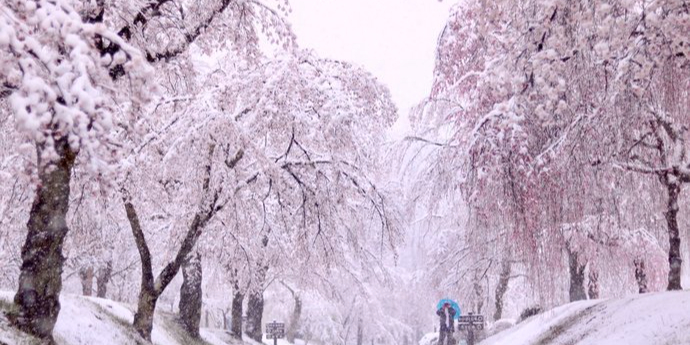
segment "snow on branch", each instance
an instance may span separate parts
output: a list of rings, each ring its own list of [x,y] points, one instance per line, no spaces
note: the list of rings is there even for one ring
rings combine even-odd
[[[90,167],[95,170],[104,169],[112,162],[111,150],[117,148],[110,145],[115,123],[131,123],[133,115],[127,109],[146,103],[152,95],[149,82],[152,71],[137,50],[126,44],[101,24],[84,23],[78,13],[64,1],[37,0],[33,1],[9,1],[0,6],[0,50],[9,52],[0,59],[0,80],[10,94],[9,100],[20,131],[40,148],[39,162],[43,165],[50,164],[58,155],[55,143],[66,139],[71,150],[79,152],[90,160]],[[130,72],[129,87],[119,87],[106,82],[108,59],[115,60]],[[118,42],[123,45],[122,55],[103,57],[92,42],[97,34]]]

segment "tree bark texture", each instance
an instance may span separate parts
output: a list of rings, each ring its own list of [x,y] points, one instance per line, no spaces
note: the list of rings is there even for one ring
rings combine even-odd
[[[242,318],[244,295],[236,287],[232,303],[232,320],[231,325],[232,329],[231,331],[232,335],[239,339],[243,338],[242,337]]]
[[[133,326],[139,335],[146,340],[151,341],[151,334],[153,326],[153,322],[154,314],[157,302],[159,296],[154,289],[142,288],[140,291],[138,299],[137,310],[134,316]]]
[[[264,305],[263,292],[261,291],[250,292],[248,299],[247,316],[247,333],[250,338],[258,342],[261,342],[263,337],[262,328],[262,317]]]
[[[249,291],[247,311],[247,321],[246,332],[250,337],[252,339],[260,343],[262,342],[262,319],[264,307],[264,303],[263,294],[266,277],[269,267],[268,265],[263,263],[259,260],[256,267],[256,271],[254,272],[255,282],[253,289]],[[270,239],[265,235],[261,238],[261,244],[264,251],[267,247]]]
[[[140,291],[138,299],[138,306],[134,318],[133,326],[138,333],[145,339],[150,341],[150,337],[153,324],[153,315],[158,297],[154,288],[154,284],[150,252],[134,206],[129,202],[125,201],[125,209],[135,240],[138,251],[140,255],[142,273]]]
[[[677,216],[679,210],[678,205],[678,200],[681,189],[678,182],[672,184],[667,177],[662,179],[662,183],[666,186],[667,192],[667,210],[665,216],[667,222],[669,239],[669,250],[668,254],[669,266],[668,283],[667,290],[681,290],[681,272],[682,260],[680,250],[681,241]]]
[[[638,291],[640,294],[648,292],[648,284],[645,267],[645,261],[642,259],[635,259],[633,263],[635,267],[635,277],[638,287]]]
[[[589,299],[598,299],[600,296],[600,292],[599,288],[598,279],[599,275],[597,270],[592,268],[591,264],[590,267],[588,275],[588,293]]]
[[[102,298],[106,298],[107,292],[107,287],[112,275],[112,261],[108,261],[105,266],[99,269],[97,275],[97,297]]]
[[[93,292],[93,288],[94,272],[93,267],[85,267],[80,269],[79,274],[80,279],[82,287],[82,292],[84,296],[92,296]]]
[[[585,292],[584,281],[584,272],[587,264],[580,264],[578,257],[578,253],[571,250],[569,244],[566,249],[568,255],[569,263],[570,283],[570,287],[569,292],[570,302],[582,300],[586,300],[587,296]]]
[[[363,322],[361,318],[359,320],[358,318],[357,333],[357,345],[363,345],[364,340],[363,331]]]
[[[21,250],[21,264],[18,288],[13,300],[18,310],[9,316],[13,324],[23,331],[52,342],[52,333],[60,308],[59,297],[62,286],[62,275],[64,260],[62,253],[64,240],[68,232],[66,217],[69,206],[70,186],[71,174],[77,154],[70,148],[66,138],[55,140],[55,150],[59,158],[48,167],[41,169],[39,176],[40,184],[37,188],[27,224],[27,236]],[[41,158],[41,151],[39,147],[37,156]]]
[[[495,291],[495,311],[493,317],[495,321],[501,319],[504,305],[504,297],[507,290],[510,278],[511,270],[512,266],[510,260],[504,259],[501,264],[501,272],[499,277],[499,281]]]
[[[200,338],[199,329],[201,319],[202,303],[202,277],[201,254],[198,252],[190,254],[182,267],[183,279],[183,283],[181,287],[180,294],[179,309],[182,326],[189,335],[195,338]]]

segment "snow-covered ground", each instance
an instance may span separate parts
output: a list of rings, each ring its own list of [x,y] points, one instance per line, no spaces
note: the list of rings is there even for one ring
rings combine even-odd
[[[137,344],[137,338],[131,325],[134,313],[132,306],[126,305],[105,299],[62,294],[61,299],[61,311],[54,330],[54,336],[58,345],[126,345]],[[201,329],[201,335],[204,341],[196,341],[188,338],[178,325],[173,314],[162,312],[155,313],[152,340],[154,345],[260,345],[256,342],[246,339],[242,343],[233,338],[226,332],[220,329]],[[0,313],[0,344],[17,345],[38,345],[40,342],[10,327],[4,313]],[[15,292],[0,291],[0,306],[4,311],[8,308]],[[278,345],[289,345],[283,340],[279,340]],[[273,341],[265,340],[264,344],[273,344]],[[300,340],[295,342],[300,345]]]
[[[675,345],[690,344],[690,291],[679,291],[637,295],[620,299],[583,301],[567,304],[535,316],[483,341],[480,345],[564,345],[568,344],[589,345],[625,344],[630,345]],[[62,310],[55,328],[55,338],[59,345],[122,345],[137,344],[136,338],[130,325],[133,318],[133,307],[108,300],[64,294],[61,298]],[[240,342],[232,338],[228,333],[218,329],[201,329],[203,341],[194,341],[186,337],[177,324],[173,314],[160,312],[156,314],[152,337],[155,345],[260,345],[250,340]],[[34,345],[40,343],[8,326],[5,316],[0,313],[0,344]],[[9,307],[13,292],[0,292],[0,307],[5,310]],[[290,345],[284,340],[279,340],[278,345]],[[273,344],[272,340],[265,340],[265,344]]]
[[[568,344],[587,345],[615,345],[619,344],[632,345],[675,345],[690,344],[690,291],[678,291],[637,295],[619,299],[582,301],[564,305],[530,318],[515,326],[483,341],[481,345],[539,345],[543,344],[564,345]]]

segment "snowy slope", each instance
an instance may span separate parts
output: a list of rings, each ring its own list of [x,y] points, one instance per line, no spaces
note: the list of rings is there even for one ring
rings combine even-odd
[[[543,344],[566,345],[574,344],[583,345],[614,345],[618,344],[635,345],[675,345],[690,344],[690,291],[679,291],[637,295],[620,299],[583,301],[567,304],[533,317],[509,329],[483,341],[481,345],[539,345]]]
[[[61,299],[61,311],[54,330],[54,336],[58,345],[126,345],[137,344],[137,338],[131,325],[134,313],[132,306],[126,305],[105,299],[62,294]],[[153,345],[260,345],[250,340],[240,342],[231,337],[228,333],[218,329],[201,329],[201,335],[204,341],[198,342],[188,338],[178,325],[173,314],[162,312],[157,312],[154,318],[154,325],[152,335]],[[4,313],[0,313],[0,344],[17,345],[29,345],[40,344],[40,342],[10,327]],[[0,291],[0,306],[4,311],[9,308],[14,292]],[[265,344],[273,344],[266,339]],[[282,345],[287,342],[280,342]]]

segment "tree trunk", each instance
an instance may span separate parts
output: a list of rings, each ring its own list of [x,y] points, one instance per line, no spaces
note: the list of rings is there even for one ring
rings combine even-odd
[[[668,225],[669,245],[669,249],[668,256],[669,264],[668,285],[667,290],[681,290],[681,270],[682,262],[680,250],[680,245],[681,243],[677,218],[678,210],[678,199],[681,189],[679,183],[670,183],[667,176],[666,179],[662,179],[662,183],[666,186],[668,195],[667,211],[665,213],[665,217]]]
[[[135,209],[131,202],[125,200],[125,208],[128,220],[130,224],[140,256],[142,263],[142,279],[137,310],[134,320],[134,326],[138,333],[145,339],[151,341],[151,332],[153,325],[153,315],[157,300],[178,272],[185,258],[192,250],[198,239],[205,224],[219,208],[212,208],[209,213],[201,215],[197,213],[174,260],[166,265],[154,282],[151,261],[151,257],[149,249]]]
[[[635,259],[633,263],[635,267],[635,278],[637,282],[638,288],[638,292],[642,294],[648,292],[648,283],[645,268],[645,263],[643,259]]]
[[[598,274],[597,270],[592,268],[590,264],[590,267],[588,277],[589,281],[588,282],[588,293],[589,299],[598,299],[600,295],[599,294]]]
[[[151,341],[151,332],[153,325],[153,315],[157,300],[176,275],[185,259],[193,249],[208,221],[218,212],[223,209],[225,204],[218,204],[220,190],[210,195],[211,164],[205,166],[206,175],[202,184],[203,194],[211,197],[210,205],[203,205],[196,213],[188,229],[181,246],[173,260],[167,264],[154,281],[150,253],[136,210],[127,196],[123,196],[124,205],[128,221],[129,221],[142,264],[142,279],[137,310],[134,320],[134,326],[137,331],[144,339]],[[208,155],[212,156],[215,146],[211,144]]]
[[[585,292],[584,281],[584,273],[586,266],[579,263],[578,258],[577,252],[571,250],[569,244],[565,247],[568,254],[569,263],[570,283],[570,289],[569,293],[570,301],[571,302],[582,300],[586,300],[587,296]]]
[[[482,312],[484,299],[483,296],[483,290],[480,281],[476,275],[475,276],[475,280],[473,285],[474,295],[475,295],[474,302],[474,310],[476,314],[481,314]]]
[[[55,140],[55,149],[59,159],[48,167],[43,167],[39,173],[40,184],[38,185],[27,223],[27,236],[21,251],[21,264],[18,288],[13,300],[18,309],[9,316],[13,324],[23,331],[52,342],[52,333],[60,309],[59,296],[62,286],[62,272],[64,261],[62,251],[65,237],[68,232],[66,217],[69,207],[70,185],[71,174],[77,153],[71,150],[66,137]],[[38,153],[40,167],[41,148]]]
[[[194,245],[201,234],[201,230],[208,219],[202,220],[196,215],[178,252],[174,260],[166,265],[154,282],[153,277],[153,270],[151,267],[151,255],[135,209],[131,202],[125,201],[125,210],[130,224],[141,260],[141,287],[139,293],[139,301],[137,307],[137,311],[134,315],[134,327],[144,339],[151,341],[151,331],[153,328],[153,315],[158,299],[168,285],[173,279],[179,270],[185,257],[191,252]]]
[[[227,315],[228,310],[226,308],[225,310],[221,310],[223,317],[223,329],[224,331],[228,331],[228,327],[227,320],[228,322]]]
[[[202,277],[201,254],[198,252],[190,254],[182,267],[183,279],[183,283],[180,292],[179,310],[183,328],[194,338],[200,338],[199,329],[201,319],[202,299]]]
[[[232,330],[232,335],[239,339],[242,339],[242,308],[243,304],[244,296],[239,290],[236,285],[235,293],[234,294],[232,304],[232,320],[231,324]]]
[[[106,267],[102,267],[98,270],[97,279],[97,297],[102,298],[106,298],[107,292],[107,286],[111,278],[112,272],[112,261],[108,261],[105,266]]]
[[[266,277],[269,267],[267,264],[262,264],[260,259],[257,263],[257,268],[254,274],[255,282],[253,290],[250,290],[248,300],[246,333],[250,336],[250,338],[260,343],[262,342],[262,320],[264,305],[263,293]],[[269,238],[265,235],[261,239],[262,250],[266,248],[269,242]]]
[[[295,338],[297,333],[299,329],[299,322],[301,317],[302,307],[302,302],[300,297],[298,293],[284,282],[280,283],[287,288],[290,292],[292,296],[295,301],[295,305],[288,326],[286,337],[289,343],[294,343]]]
[[[136,331],[145,339],[151,341],[151,334],[153,326],[153,319],[158,296],[154,289],[142,288],[139,295],[137,309],[134,318],[133,325]]]
[[[511,261],[507,259],[504,259],[501,264],[501,272],[499,277],[499,281],[495,291],[495,312],[493,316],[494,321],[501,319],[504,305],[504,297],[508,287],[511,271]]]
[[[79,275],[81,282],[82,288],[82,292],[84,296],[92,296],[93,284],[94,275],[94,271],[93,267],[86,267],[88,268],[83,268],[79,270]]]
[[[150,252],[146,243],[145,237],[136,213],[134,206],[129,202],[125,201],[125,208],[128,219],[130,223],[142,264],[141,266],[142,272],[140,291],[138,299],[138,304],[133,323],[135,330],[145,339],[150,341],[153,322],[153,316],[158,296],[154,284]]]
[[[294,309],[291,317],[287,332],[287,338],[288,342],[293,343],[296,337],[296,335],[299,329],[299,324],[301,316],[302,308],[302,302],[300,297],[296,295],[294,296],[295,304]]]
[[[262,342],[262,317],[264,305],[263,294],[261,291],[256,291],[249,294],[247,314],[247,333],[250,337],[252,339],[260,343]]]

